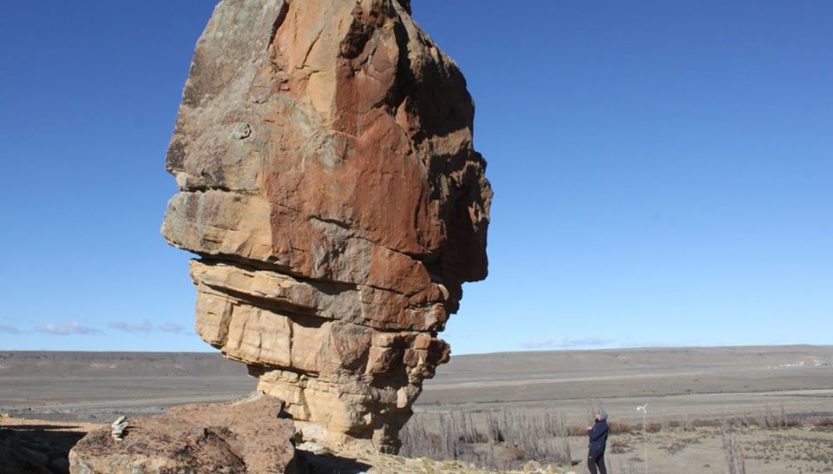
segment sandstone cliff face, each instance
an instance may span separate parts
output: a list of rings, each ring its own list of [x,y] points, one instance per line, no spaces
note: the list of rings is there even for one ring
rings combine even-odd
[[[197,287],[196,326],[201,337],[229,357],[246,363],[263,391],[287,401],[287,410],[307,437],[334,442],[364,439],[380,450],[397,450],[397,433],[407,419],[424,378],[433,376],[436,365],[448,361],[449,345],[436,337],[462,297],[462,282],[484,279],[488,268],[485,251],[491,189],[484,175],[485,162],[472,146],[473,105],[459,69],[411,19],[409,2],[402,0],[224,0],[219,4],[198,43],[167,157],[167,168],[175,177],[180,191],[170,200],[161,233],[172,245],[198,254],[189,269]]]

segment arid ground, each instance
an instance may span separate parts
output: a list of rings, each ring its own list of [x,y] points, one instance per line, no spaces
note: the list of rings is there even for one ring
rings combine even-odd
[[[579,462],[587,451],[583,431],[595,406],[605,406],[614,432],[609,441],[608,464],[616,473],[665,473],[740,472],[741,459],[749,473],[833,472],[833,350],[832,346],[782,346],[776,347],[682,348],[507,353],[456,357],[427,385],[404,436],[410,436],[406,452],[413,455],[431,453],[439,457],[454,455],[497,466],[515,467],[531,459],[566,466],[564,457]],[[726,454],[735,462],[736,471],[730,471]],[[505,442],[495,444],[495,434]],[[573,468],[583,473],[583,464]]]
[[[740,472],[741,462],[749,473],[833,472],[833,345],[723,348],[664,348],[588,351],[524,352],[453,357],[427,385],[403,434],[406,454],[416,456],[453,457],[485,467],[518,469],[532,461],[566,471],[584,472],[585,441],[582,432],[595,405],[606,407],[614,431],[609,441],[608,463],[614,473],[661,473]],[[80,423],[108,423],[118,416],[151,414],[180,403],[233,399],[254,389],[255,383],[241,364],[225,360],[216,354],[0,352],[0,412],[16,419],[33,419]],[[645,416],[635,408],[647,404]],[[76,435],[63,436],[70,442]]]
[[[422,410],[430,410],[432,405],[468,407],[474,404],[481,409],[492,405],[554,409],[572,416],[583,416],[591,408],[588,400],[601,401],[608,408],[612,420],[635,422],[643,420],[634,407],[648,403],[648,417],[657,421],[716,419],[760,412],[768,407],[779,407],[782,403],[790,414],[833,413],[833,346],[779,346],[775,347],[672,348],[504,353],[455,357],[448,365],[440,368],[436,377],[428,382],[419,400]]]

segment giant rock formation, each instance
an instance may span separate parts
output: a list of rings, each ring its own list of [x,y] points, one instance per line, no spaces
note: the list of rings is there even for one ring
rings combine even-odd
[[[180,190],[169,202],[162,232],[170,244],[197,254],[189,269],[197,288],[196,327],[201,337],[229,357],[243,362],[259,380],[259,390],[285,400],[286,409],[306,438],[329,443],[360,441],[385,452],[399,449],[398,431],[407,420],[424,378],[433,376],[436,366],[449,360],[449,346],[437,336],[462,297],[461,283],[486,278],[486,240],[491,190],[485,175],[485,161],[472,147],[473,103],[459,69],[412,20],[409,0],[224,0],[217,7],[197,44],[166,162]]]

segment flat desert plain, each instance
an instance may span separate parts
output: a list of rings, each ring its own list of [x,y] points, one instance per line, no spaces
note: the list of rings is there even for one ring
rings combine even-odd
[[[833,346],[765,346],[755,347],[685,348],[652,348],[582,351],[520,352],[457,356],[428,382],[404,434],[407,455],[459,456],[497,467],[515,468],[531,460],[560,467],[585,472],[586,439],[584,433],[595,407],[602,406],[608,411],[613,432],[608,443],[607,465],[616,473],[687,473],[720,472],[779,473],[833,472]]]
[[[493,469],[519,469],[526,465],[552,466],[553,472],[583,472],[586,443],[583,431],[595,406],[605,406],[613,431],[608,444],[609,473],[667,473],[736,472],[765,473],[833,472],[833,346],[764,346],[760,347],[656,348],[579,351],[522,352],[456,356],[428,382],[414,409],[415,415],[403,431],[405,455],[457,459]],[[174,404],[234,399],[255,389],[255,383],[241,364],[223,359],[219,354],[190,353],[0,352],[0,412],[12,418],[108,424],[119,415],[158,414]]]
[[[603,404],[609,412],[611,421],[642,422],[642,415],[635,407],[647,404],[648,417],[653,421],[715,420],[762,413],[768,409],[784,409],[793,415],[833,414],[833,346],[773,346],[767,347],[677,348],[651,348],[586,351],[539,351],[457,356],[439,369],[436,377],[426,382],[424,391],[418,401],[420,411],[431,411],[435,406],[485,409],[492,406],[522,408],[541,408],[563,412],[569,417],[586,416],[593,404]]]

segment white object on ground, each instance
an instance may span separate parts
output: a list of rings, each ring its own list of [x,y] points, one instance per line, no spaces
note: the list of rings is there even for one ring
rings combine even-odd
[[[127,418],[125,416],[121,416],[114,421],[111,425],[111,435],[114,440],[118,441],[122,439],[124,435],[124,431],[128,426]]]

